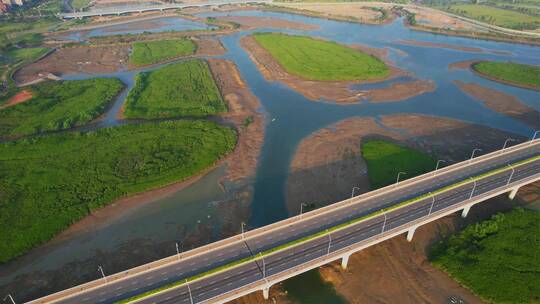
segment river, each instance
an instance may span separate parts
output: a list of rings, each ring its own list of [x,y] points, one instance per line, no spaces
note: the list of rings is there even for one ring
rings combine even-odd
[[[237,33],[220,38],[228,53],[220,57],[232,60],[253,92],[260,100],[267,118],[266,133],[256,175],[250,183],[254,190],[248,228],[261,226],[288,217],[284,191],[290,163],[299,142],[314,131],[346,118],[356,116],[378,117],[386,114],[409,113],[448,117],[528,136],[534,131],[530,126],[489,109],[462,92],[451,82],[457,79],[478,84],[514,95],[531,107],[540,110],[540,93],[509,86],[484,79],[466,70],[449,70],[448,65],[455,62],[474,59],[515,60],[519,62],[540,65],[540,47],[445,36],[413,31],[405,27],[400,19],[388,25],[366,25],[321,19],[290,14],[255,11],[240,11],[236,12],[201,14],[201,17],[227,15],[273,17],[319,26],[317,30],[304,31],[267,28]],[[25,300],[82,282],[98,278],[97,267],[103,263],[116,270],[175,253],[175,242],[182,242],[187,234],[200,233],[201,224],[212,228],[210,239],[216,239],[223,224],[221,204],[238,185],[219,184],[225,168],[219,167],[185,189],[148,199],[149,203],[130,208],[107,220],[45,245],[10,263],[0,266],[0,291],[11,293],[9,289],[14,284],[27,284],[28,294],[17,294],[18,298]],[[390,48],[389,58],[399,67],[412,73],[414,78],[432,80],[436,83],[436,90],[400,102],[382,103],[361,102],[356,104],[340,105],[329,101],[313,102],[281,83],[266,81],[239,43],[240,38],[255,31],[276,31],[315,36],[347,44],[358,43],[379,48]],[[121,71],[116,73],[99,75],[105,77],[119,77],[128,87],[100,122],[100,127],[110,127],[119,123],[116,117],[128,91],[133,86],[135,71]],[[442,43],[479,48],[485,52],[475,53],[452,49],[406,45],[398,41],[404,39],[435,43]],[[200,25],[189,26],[183,23],[181,28],[170,27],[168,19],[155,25],[152,31],[198,29]],[[324,294],[325,303],[343,303],[342,299],[332,294],[332,288],[316,288]],[[313,303],[300,292],[293,297],[305,303]],[[67,271],[76,270],[80,282],[73,282]],[[80,79],[97,75],[66,75],[65,79]],[[122,33],[130,33],[129,27],[121,27]],[[40,282],[38,277],[46,277],[49,282]],[[317,281],[312,274],[308,274],[309,280]],[[370,86],[388,86],[389,82]],[[73,33],[77,39],[86,35]],[[293,282],[286,287],[296,289]],[[106,32],[100,29],[99,36]]]

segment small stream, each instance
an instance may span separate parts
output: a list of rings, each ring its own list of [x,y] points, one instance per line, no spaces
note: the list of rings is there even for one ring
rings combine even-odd
[[[227,15],[273,17],[320,26],[318,30],[302,31],[267,28],[257,31],[275,31],[316,36],[346,44],[357,43],[379,48],[390,48],[390,59],[399,67],[414,75],[373,84],[359,85],[356,89],[371,89],[389,86],[395,81],[432,80],[436,85],[436,91],[398,102],[373,104],[366,102],[354,104],[340,105],[330,102],[312,102],[280,82],[267,82],[239,44],[239,39],[255,31],[242,32],[220,38],[228,53],[221,57],[234,61],[243,78],[260,101],[267,116],[266,134],[256,174],[252,183],[254,191],[251,207],[250,227],[259,227],[288,217],[284,191],[290,163],[299,142],[313,132],[346,118],[359,116],[372,117],[404,113],[429,115],[458,119],[530,137],[534,130],[528,125],[488,109],[459,90],[452,82],[457,79],[478,84],[514,95],[531,107],[540,110],[540,93],[509,86],[484,79],[466,70],[448,70],[448,64],[455,62],[474,59],[513,60],[525,63],[540,65],[540,47],[444,36],[414,31],[404,27],[401,19],[389,25],[376,26],[326,20],[290,14],[254,11],[202,14],[201,17]],[[59,273],[65,265],[76,263],[99,263],[94,260],[104,254],[113,254],[134,240],[149,240],[146,250],[152,250],[152,244],[169,242],[171,250],[166,255],[174,254],[174,243],[180,239],[180,226],[194,232],[198,224],[205,223],[219,230],[224,224],[215,202],[225,200],[228,191],[218,183],[226,169],[221,166],[187,188],[165,196],[148,199],[151,203],[128,209],[120,215],[68,238],[39,248],[16,260],[0,267],[0,286],[11,282],[18,276],[41,272]],[[294,299],[302,303],[345,303],[331,288],[324,287],[312,272],[284,284]],[[129,91],[134,86],[134,77],[139,70],[96,75],[81,74],[65,75],[64,79],[82,79],[95,76],[120,78],[127,87],[96,127],[109,127],[119,123],[117,116]],[[482,48],[486,53],[473,53],[447,49],[398,44],[400,39],[405,39]],[[170,26],[168,18],[158,19],[164,24],[148,31],[183,30],[187,28]],[[101,29],[93,34],[73,33],[72,39],[82,39],[88,35],[100,35],[111,32]],[[98,272],[80,274],[87,280],[98,278]],[[125,27],[115,29],[116,33],[138,33]],[[298,282],[311,282],[307,291],[303,290]],[[496,54],[492,51],[503,51],[511,54]],[[324,302],[314,302],[314,298],[325,299]],[[151,70],[163,66],[159,65],[144,70]],[[197,29],[195,24],[188,29]],[[66,288],[71,286],[56,286]]]

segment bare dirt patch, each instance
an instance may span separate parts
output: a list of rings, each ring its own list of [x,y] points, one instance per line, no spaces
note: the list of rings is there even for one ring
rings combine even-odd
[[[314,25],[296,22],[290,21],[284,19],[271,17],[240,16],[226,16],[222,17],[218,17],[217,19],[229,22],[237,23],[245,27],[246,30],[258,28],[264,28],[268,27],[273,28],[279,28],[301,30],[315,30],[319,28],[318,26]]]
[[[314,133],[301,142],[293,159],[287,183],[286,194],[289,211],[294,214],[298,213],[300,203],[313,202],[319,207],[350,196],[353,185],[360,188],[355,194],[359,194],[370,190],[365,163],[361,156],[361,141],[373,138],[384,139],[417,149],[437,159],[447,160],[449,164],[467,159],[473,147],[479,147],[488,152],[499,149],[506,138],[514,135],[494,129],[450,119],[419,115],[392,115],[381,117],[380,121],[370,118],[352,118],[341,121]],[[442,235],[446,234],[459,227],[486,217],[496,211],[511,208],[516,203],[508,203],[506,199],[496,198],[474,207],[468,218],[463,220],[459,216],[450,216],[419,228],[410,244],[401,236],[364,250],[350,257],[348,270],[342,270],[339,264],[334,263],[318,269],[324,279],[333,283],[337,291],[347,299],[349,303],[445,303],[452,299],[462,299],[469,303],[482,303],[480,300],[445,274],[432,266],[427,260],[427,247]],[[533,190],[519,192],[518,196],[534,191],[538,192],[539,182]]]
[[[473,64],[479,60],[469,60],[465,61],[455,62],[448,65],[449,69],[469,69],[471,66]]]
[[[41,60],[26,66],[19,70],[15,75],[15,81],[24,83],[40,78],[39,74],[45,74],[52,73],[58,75],[80,73],[109,73],[117,71],[124,67],[127,63],[129,54],[129,46],[125,45],[109,45],[107,46],[78,46],[61,48],[55,51]]]
[[[22,90],[24,91],[19,92],[12,97],[4,104],[0,106],[0,109],[2,109],[21,103],[26,101],[32,98],[33,96],[31,92],[27,90]]]
[[[459,87],[459,89],[475,99],[483,103],[483,105],[497,112],[522,121],[536,128],[536,127],[540,126],[540,113],[534,109],[525,104],[516,97],[507,93],[479,85],[475,83],[467,83],[457,80],[452,81]]]
[[[193,37],[192,40],[196,43],[197,47],[196,56],[219,56],[223,55],[227,52],[220,41],[214,37],[211,38],[207,37]]]
[[[387,78],[369,81],[312,81],[287,73],[274,58],[251,37],[247,36],[242,38],[240,42],[242,47],[249,53],[250,57],[264,77],[269,81],[279,81],[284,83],[291,88],[297,91],[309,99],[314,101],[325,100],[330,100],[343,103],[354,102],[367,97],[373,98],[379,102],[384,101],[397,101],[421,94],[432,89],[430,84],[426,82],[418,83],[409,83],[397,84],[381,89],[376,90],[373,94],[373,96],[369,96],[370,91],[361,91],[349,89],[353,84],[364,83],[373,83],[401,76],[407,75],[406,72],[392,66],[390,62],[386,60],[391,70],[391,74]],[[389,50],[380,50],[365,46],[354,45],[350,47],[359,49],[369,54],[376,56],[386,56]],[[419,88],[419,92],[414,90]]]
[[[221,93],[228,105],[229,111],[222,116],[225,120],[231,122],[236,126],[239,133],[239,137],[237,145],[234,151],[227,159],[228,170],[227,171],[227,179],[231,181],[236,181],[254,175],[263,140],[264,136],[264,116],[258,110],[260,106],[259,100],[253,94],[242,79],[238,70],[232,61],[216,59],[209,59],[209,63],[213,76],[217,83]]]
[[[419,26],[423,26],[431,28],[442,29],[448,29],[456,31],[472,31],[481,32],[485,31],[485,30],[468,22],[447,15],[441,11],[425,7],[415,6],[406,6],[406,10],[410,12],[415,14],[415,18]]]
[[[378,2],[357,2],[355,3],[279,3],[279,6],[291,9],[294,9],[294,12],[303,13],[309,15],[315,14],[318,17],[323,17],[331,19],[345,20],[354,21],[362,23],[373,24],[390,23],[394,18],[393,14],[390,18],[383,19],[383,13],[373,8],[388,10],[388,13],[392,9],[392,5],[388,3]]]
[[[371,102],[375,103],[386,102],[393,102],[403,100],[419,95],[429,92],[433,92],[436,87],[434,81],[422,80],[415,80],[415,81],[400,83],[392,83],[388,88],[377,89],[369,91],[364,95],[362,95],[362,98],[367,99]]]

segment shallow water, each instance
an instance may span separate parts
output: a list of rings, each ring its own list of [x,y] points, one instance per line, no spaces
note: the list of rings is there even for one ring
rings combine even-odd
[[[253,183],[254,189],[250,227],[258,227],[287,217],[284,192],[290,162],[299,141],[314,131],[346,118],[354,116],[378,117],[382,115],[403,113],[424,114],[458,119],[528,136],[532,135],[533,129],[525,124],[492,111],[459,90],[451,81],[457,79],[467,82],[473,82],[514,95],[533,108],[540,110],[540,92],[512,87],[484,79],[466,70],[448,70],[448,64],[455,62],[473,59],[513,60],[525,63],[540,65],[540,47],[444,36],[412,31],[403,26],[401,20],[382,26],[374,26],[326,20],[289,14],[251,11],[241,11],[221,14],[205,14],[200,16],[237,15],[276,17],[293,21],[318,25],[320,29],[312,31],[301,31],[270,29],[263,30],[312,35],[349,44],[359,43],[375,47],[390,47],[390,58],[397,66],[414,74],[413,78],[434,80],[437,90],[401,102],[372,104],[367,102],[345,105],[310,101],[281,83],[271,83],[264,79],[246,53],[239,45],[239,39],[253,31],[239,33],[222,38],[222,43],[228,51],[224,57],[235,62],[241,74],[260,101],[267,116],[266,135],[256,175]],[[170,255],[174,253],[174,242],[178,241],[177,227],[182,226],[193,232],[199,220],[219,228],[222,224],[214,202],[224,199],[225,194],[217,182],[225,170],[221,167],[189,187],[168,196],[154,199],[151,204],[129,210],[105,224],[90,228],[84,232],[45,248],[39,248],[12,263],[0,267],[0,284],[7,284],[17,275],[38,271],[59,269],[64,265],[94,257],[99,252],[113,252],[133,240],[148,239],[157,242],[172,242]],[[398,44],[400,39],[407,39],[437,43],[444,43],[484,49],[485,53],[473,53],[456,50]],[[117,124],[116,116],[125,98],[126,90],[99,123],[103,126],[111,126]],[[131,88],[135,72],[120,72],[99,76],[118,77]],[[359,86],[363,88],[391,85],[391,80],[383,83]],[[86,78],[94,75],[70,75],[69,79]],[[495,54],[491,51],[508,51],[510,55]],[[97,277],[97,273],[90,273],[87,277]]]
[[[215,28],[214,26],[210,26],[204,23],[193,21],[178,17],[166,17],[162,18],[142,21],[133,21],[122,24],[102,27],[85,32],[75,32],[64,36],[60,36],[61,39],[80,41],[93,37],[94,37],[129,34],[141,34],[146,32],[151,33],[170,31],[204,30],[205,29]],[[144,28],[144,25],[151,25],[150,28]]]

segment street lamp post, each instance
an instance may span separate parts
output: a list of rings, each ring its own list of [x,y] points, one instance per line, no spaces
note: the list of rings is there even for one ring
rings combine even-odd
[[[381,234],[384,233],[385,225],[386,225],[387,217],[386,212],[382,213],[384,214],[384,220],[382,228]]]
[[[471,199],[473,196],[476,186],[477,183],[476,180],[472,180],[474,181],[473,188],[470,195],[469,199]]]
[[[300,210],[300,216],[302,216],[303,212],[303,208],[304,206],[307,207],[307,204],[303,203],[301,203]]]
[[[401,174],[406,174],[406,172],[399,172],[396,179],[396,184],[400,183],[399,182],[399,179]]]
[[[511,170],[512,170],[508,180],[507,183],[507,185],[510,183],[513,176],[515,170],[514,170],[513,166],[509,165],[507,166],[510,166]]]
[[[259,254],[262,260],[263,268],[263,278],[265,278],[266,277],[265,272],[266,274],[265,263],[264,258],[261,251],[260,253],[259,251]]]
[[[12,303],[12,304],[16,304],[13,298],[9,293],[4,299],[4,301],[5,301],[9,298]]]
[[[105,282],[106,283],[108,282],[106,277],[104,273],[104,271],[102,267],[103,266],[98,266],[98,270],[100,271]]]
[[[189,283],[187,279],[185,280],[188,290],[191,304],[194,304],[192,295]]]
[[[355,190],[360,190],[360,188],[355,186],[352,188],[351,197],[351,198],[354,197]]]
[[[540,130],[537,131],[536,130],[530,142],[531,146],[532,144],[536,138],[537,134],[540,133]]]
[[[434,206],[435,201],[435,197],[430,191],[429,194],[430,194],[432,198],[432,202],[428,213],[428,217],[430,215]]]
[[[180,254],[179,245],[177,241],[176,243],[176,248],[178,260],[182,259],[181,258]],[[182,246],[183,248],[183,244],[182,242]]]
[[[331,235],[332,234],[328,233],[329,239],[327,254],[328,256],[330,253],[330,248],[332,240]],[[328,230],[326,231],[328,232]]]
[[[504,152],[504,151],[506,147],[508,142],[512,141],[516,141],[512,138],[509,138],[505,140],[503,147],[501,151],[501,153]]]
[[[475,152],[478,151],[482,151],[482,149],[476,148],[477,149],[473,149],[470,160],[468,161],[471,162],[472,162],[472,160],[474,157]]]
[[[243,221],[241,224],[241,229],[242,239],[244,240],[245,239],[244,236],[244,228],[245,224]]]
[[[444,160],[438,160],[436,166],[434,173],[434,176],[439,168],[440,164],[440,163],[445,162],[447,161]]]

